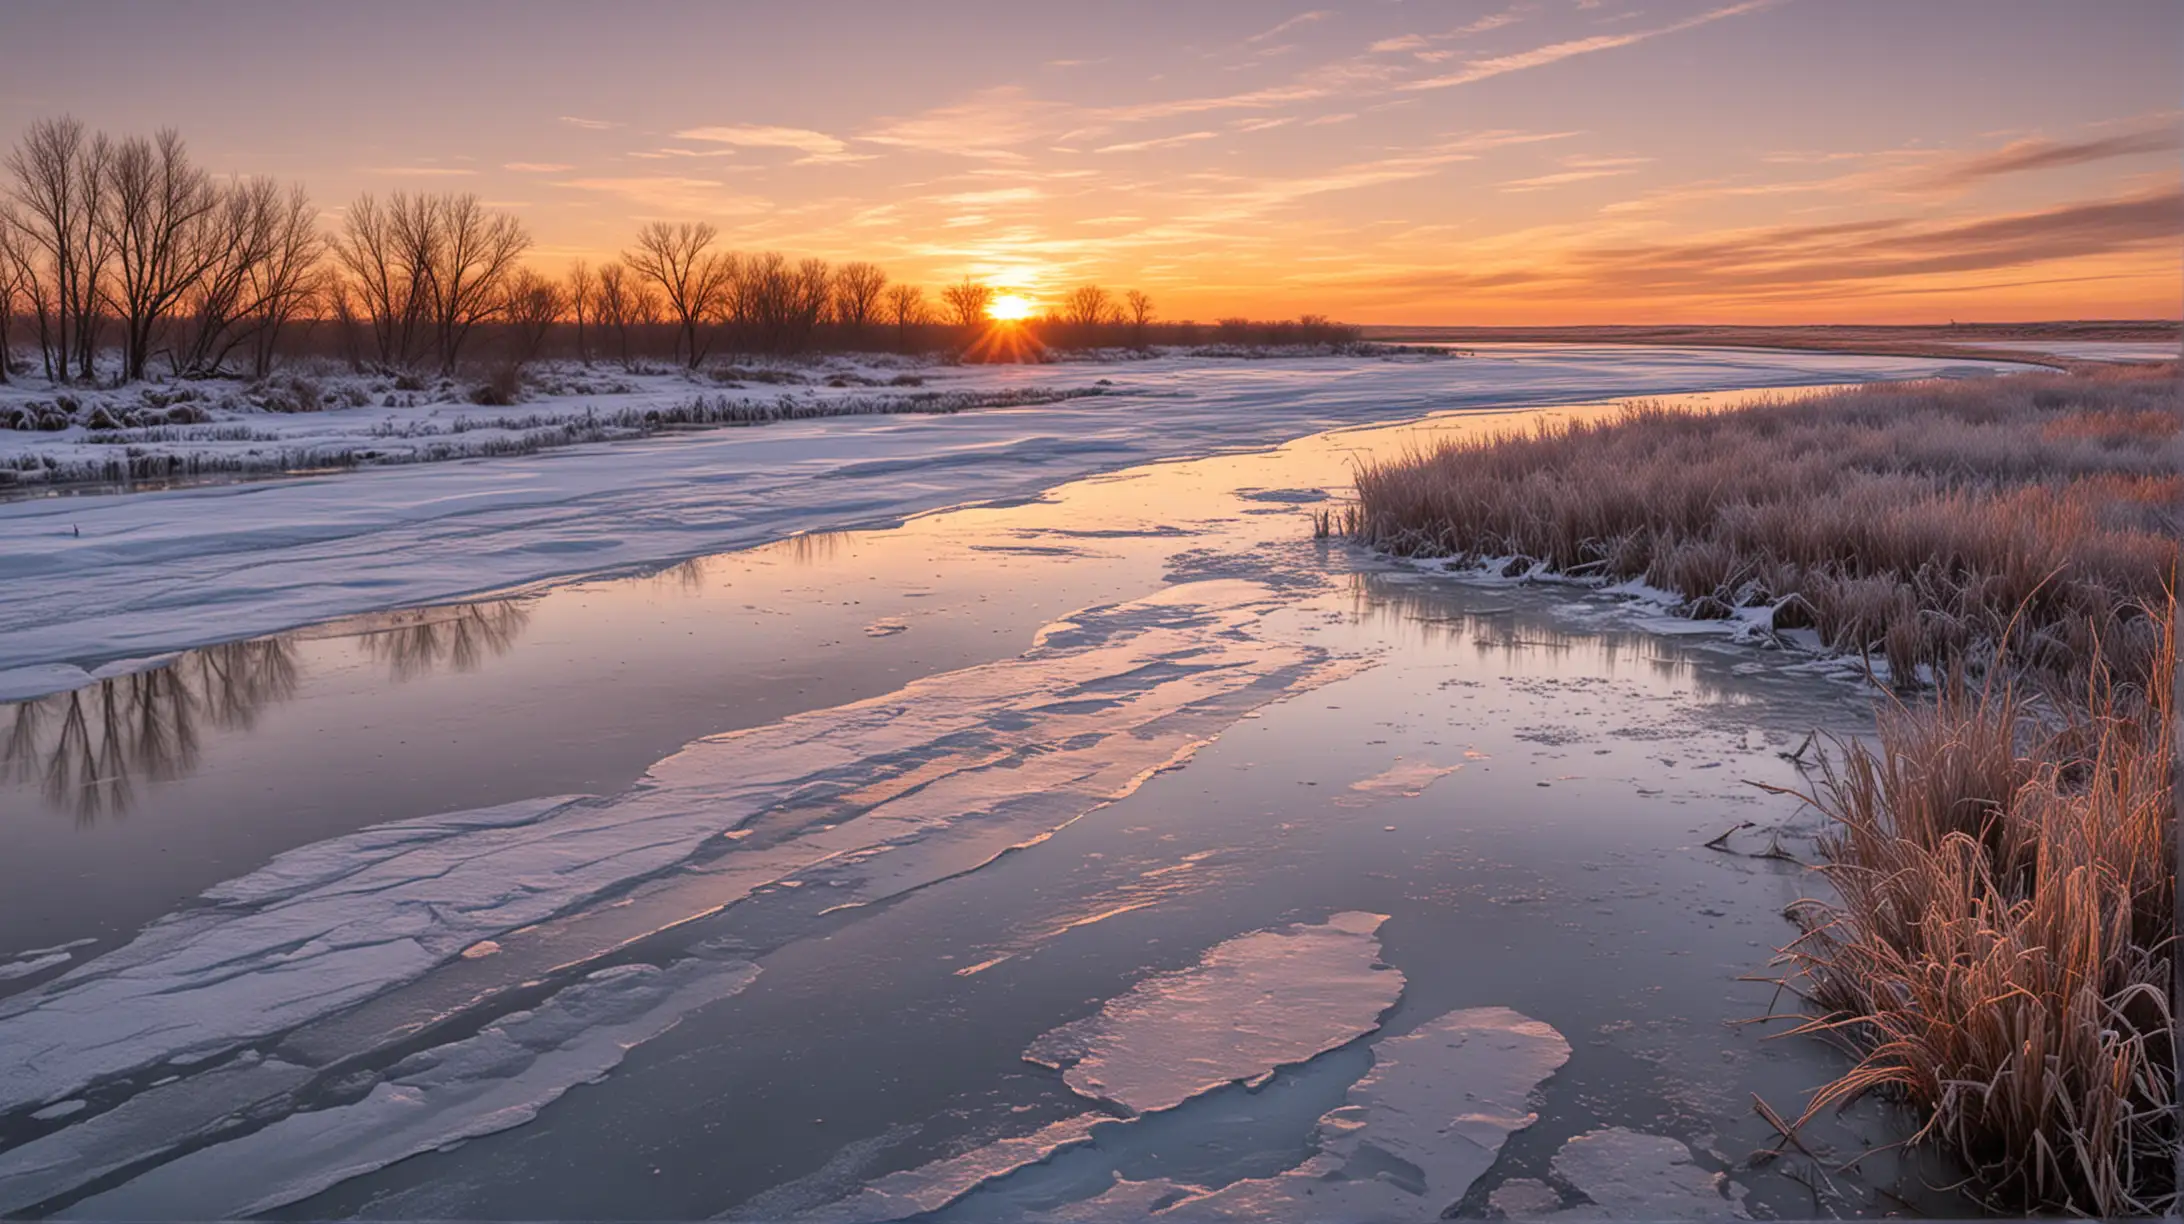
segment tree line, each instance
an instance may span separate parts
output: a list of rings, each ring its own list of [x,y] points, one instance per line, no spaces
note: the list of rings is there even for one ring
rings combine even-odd
[[[524,262],[533,240],[520,219],[463,193],[362,194],[325,229],[305,188],[262,177],[219,178],[197,164],[176,131],[114,139],[65,116],[35,121],[0,170],[0,382],[17,367],[14,334],[24,330],[48,380],[95,381],[100,351],[117,351],[123,380],[144,379],[157,359],[175,376],[269,374],[277,355],[300,350],[337,354],[358,369],[452,372],[483,354],[517,367],[557,349],[588,363],[599,357],[629,365],[664,356],[695,369],[715,350],[789,355],[822,348],[918,351],[963,347],[990,329],[995,288],[968,276],[929,297],[924,286],[894,281],[876,264],[728,250],[710,223],[651,221],[618,258],[548,277]],[[1179,344],[1340,344],[1357,340],[1356,331],[1315,315],[1279,324],[1227,318],[1210,327],[1158,320],[1151,296],[1085,285],[1040,317],[1018,323],[1034,347]]]

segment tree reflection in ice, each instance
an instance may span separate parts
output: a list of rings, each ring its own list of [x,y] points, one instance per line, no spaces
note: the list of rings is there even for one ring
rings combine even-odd
[[[445,666],[459,672],[471,672],[488,659],[506,653],[527,627],[532,612],[528,603],[516,600],[496,601],[384,613],[344,622],[353,627],[366,654],[388,665],[390,677],[397,682],[412,680]]]
[[[524,601],[499,601],[374,615],[299,634],[229,643],[188,651],[164,667],[105,679],[73,690],[0,707],[0,785],[37,787],[47,804],[84,824],[125,813],[137,803],[139,783],[175,780],[195,772],[208,731],[249,732],[268,709],[295,696],[303,676],[298,643],[306,639],[353,637],[367,656],[387,664],[392,681],[408,682],[443,667],[466,672],[507,651],[526,628],[531,611]]]
[[[294,696],[300,677],[294,643],[282,637],[224,644],[187,652],[166,667],[111,678],[14,705],[6,737],[0,740],[0,781],[39,786],[47,802],[87,824],[105,815],[118,815],[133,805],[138,780],[163,781],[185,776],[196,768],[205,730],[249,730],[266,708]]]

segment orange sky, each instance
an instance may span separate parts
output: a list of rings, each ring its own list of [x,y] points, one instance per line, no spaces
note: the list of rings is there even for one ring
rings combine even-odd
[[[544,266],[610,256],[645,219],[711,220],[736,247],[878,261],[898,278],[938,284],[969,272],[1040,297],[1086,281],[1150,290],[1167,318],[1321,312],[1360,322],[1465,323],[1924,321],[2074,317],[2177,317],[2184,286],[2177,82],[2184,77],[2184,5],[2171,0],[1534,0],[1517,3],[1341,3],[888,4],[822,0],[801,4],[401,2],[341,7],[238,0],[201,6],[14,0],[0,10],[0,140],[37,116],[68,112],[115,133],[175,124],[213,168],[303,179],[330,216],[359,191],[470,190],[526,220]],[[40,48],[96,45],[100,56],[55,56]]]

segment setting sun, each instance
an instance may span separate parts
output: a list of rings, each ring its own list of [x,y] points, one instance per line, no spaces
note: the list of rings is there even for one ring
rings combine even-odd
[[[1035,309],[1033,303],[1028,299],[1018,294],[1001,294],[994,298],[988,308],[989,317],[997,321],[1010,322],[1021,321],[1032,316]]]

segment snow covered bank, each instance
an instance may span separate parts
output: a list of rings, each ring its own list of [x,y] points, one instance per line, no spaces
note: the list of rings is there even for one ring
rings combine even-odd
[[[929,373],[925,391],[1034,398],[1095,387],[1101,395],[955,414],[836,417],[579,446],[516,457],[363,469],[346,474],[132,493],[21,499],[0,504],[0,700],[74,687],[98,666],[370,610],[428,602],[573,575],[640,567],[810,531],[879,524],[953,504],[1023,498],[1070,478],[1172,457],[1259,448],[1319,430],[1455,410],[1492,410],[1688,391],[1904,378],[1966,367],[1966,363],[1797,353],[1531,346],[1464,360],[1340,358],[1238,363],[1168,358],[1112,364],[953,368]],[[281,430],[350,429],[340,412],[279,418]],[[870,395],[873,388],[819,388],[798,394]],[[506,415],[510,409],[448,409],[449,413]]]

